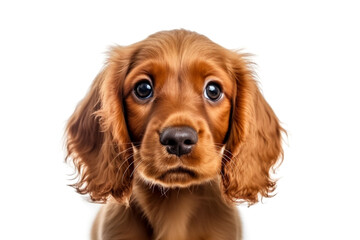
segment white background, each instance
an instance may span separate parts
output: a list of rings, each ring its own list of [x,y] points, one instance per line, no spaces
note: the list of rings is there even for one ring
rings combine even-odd
[[[0,239],[88,239],[91,223],[99,206],[88,202],[66,185],[74,182],[69,179],[73,169],[64,163],[63,134],[65,123],[101,68],[106,56],[105,51],[113,44],[127,45],[143,39],[153,32],[177,28],[183,28],[199,32],[225,47],[255,54],[253,61],[257,63],[257,73],[264,95],[288,131],[285,147],[285,158],[277,173],[278,181],[277,195],[249,208],[239,206],[244,225],[244,240],[275,239],[360,239],[359,227],[360,137],[359,93],[360,71],[360,9],[354,1],[193,1],[63,1],[0,1],[0,235]]]

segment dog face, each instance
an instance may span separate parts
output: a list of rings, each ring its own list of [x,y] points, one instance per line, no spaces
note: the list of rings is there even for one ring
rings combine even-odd
[[[258,193],[268,196],[276,184],[269,178],[269,170],[275,163],[282,152],[280,141],[282,130],[275,115],[260,93],[243,56],[223,48],[202,35],[182,30],[156,33],[143,41],[127,47],[116,47],[111,50],[108,62],[95,81],[87,97],[82,101],[69,121],[67,129],[68,139],[67,143],[69,155],[81,173],[80,180],[75,186],[80,193],[89,193],[93,200],[104,200],[110,194],[121,201],[130,195],[134,176],[153,184],[169,187],[186,187],[215,179],[221,177],[224,196],[231,200],[244,199],[250,202],[256,202]]]
[[[229,123],[234,85],[234,81],[230,78],[225,69],[221,66],[224,62],[217,46],[206,39],[188,39],[189,43],[179,39],[181,37],[171,35],[164,39],[161,46],[153,46],[145,41],[134,57],[133,65],[124,82],[123,94],[128,127],[135,150],[134,165],[140,176],[151,183],[159,184],[168,187],[183,187],[213,179],[219,175],[221,168],[222,152]],[[207,51],[202,51],[205,44]],[[208,51],[213,48],[214,53]]]

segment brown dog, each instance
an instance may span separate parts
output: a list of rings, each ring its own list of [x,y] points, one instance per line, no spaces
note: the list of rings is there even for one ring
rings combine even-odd
[[[269,171],[282,154],[281,139],[282,129],[277,118],[259,91],[244,55],[225,49],[199,34],[182,30],[155,33],[142,41],[126,47],[113,47],[105,67],[94,81],[90,91],[77,107],[67,125],[67,142],[68,158],[72,159],[80,174],[79,182],[73,186],[82,194],[89,194],[93,201],[108,202],[101,210],[95,221],[92,232],[92,239],[135,239],[190,240],[207,239],[225,240],[241,239],[240,221],[234,202],[244,200],[251,204],[258,201],[259,194],[268,197],[275,187],[275,182],[270,178]]]

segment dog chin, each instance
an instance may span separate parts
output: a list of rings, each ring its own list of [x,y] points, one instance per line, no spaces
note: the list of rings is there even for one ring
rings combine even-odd
[[[185,188],[190,187],[190,186],[199,184],[202,181],[199,181],[197,174],[193,171],[183,168],[174,168],[176,169],[171,169],[165,172],[161,175],[157,177],[152,177],[146,176],[143,172],[139,172],[142,179],[150,185],[158,185],[164,188]]]

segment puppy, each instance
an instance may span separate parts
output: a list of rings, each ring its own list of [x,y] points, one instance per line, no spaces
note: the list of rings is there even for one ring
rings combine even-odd
[[[79,173],[79,180],[74,186],[80,194],[88,194],[93,201],[106,203],[99,212],[92,228],[92,239],[181,240],[230,240],[241,239],[241,226],[235,202],[246,201],[250,204],[256,203],[261,196],[268,197],[275,188],[275,182],[268,173],[282,155],[281,138],[282,129],[276,116],[259,91],[245,55],[225,49],[199,34],[184,30],[174,30],[157,33],[142,41],[126,47],[116,46],[110,50],[108,59],[103,69],[95,79],[89,92],[76,108],[67,125],[67,159],[73,162]]]

